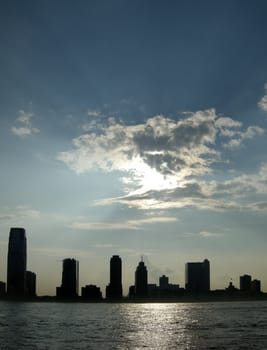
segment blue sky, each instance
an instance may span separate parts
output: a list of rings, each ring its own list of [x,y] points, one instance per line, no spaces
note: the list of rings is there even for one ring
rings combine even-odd
[[[189,261],[211,260],[211,288],[224,288],[231,279],[238,286],[239,275],[248,273],[262,281],[263,289],[267,290],[266,272],[267,146],[266,132],[267,122],[267,5],[265,1],[118,1],[68,1],[9,1],[2,4],[0,14],[0,142],[1,186],[0,207],[1,279],[6,281],[6,259],[9,228],[13,226],[25,226],[28,239],[28,268],[37,273],[39,294],[53,294],[61,279],[61,260],[69,256],[80,260],[80,286],[91,283],[104,287],[108,283],[110,255],[119,254],[123,260],[124,295],[134,279],[134,271],[142,254],[146,259],[150,282],[158,282],[158,277],[164,273],[170,277],[170,281],[184,286],[184,264]]]

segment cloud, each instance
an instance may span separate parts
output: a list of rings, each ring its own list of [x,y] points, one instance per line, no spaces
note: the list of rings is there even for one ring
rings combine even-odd
[[[121,170],[129,173],[135,171],[138,162],[158,170],[162,174],[170,174],[178,172],[187,164],[190,173],[195,172],[203,172],[215,155],[215,151],[208,147],[208,144],[214,143],[216,134],[216,129],[214,125],[215,116],[213,111],[208,111],[201,113],[197,113],[193,116],[185,120],[176,122],[162,116],[158,116],[148,119],[146,123],[137,125],[127,126],[112,123],[96,132],[83,134],[73,140],[74,150],[59,153],[58,158],[64,162],[73,170],[78,173],[89,171],[96,168],[106,171]],[[210,154],[212,159],[206,161],[202,155]]]
[[[231,139],[226,143],[223,144],[223,147],[230,149],[233,149],[240,148],[245,140],[252,139],[257,136],[262,136],[265,132],[265,130],[264,129],[257,126],[249,126],[246,131],[242,132],[240,131],[236,132],[232,132],[232,139]]]
[[[48,256],[57,259],[58,263],[66,258],[71,257],[78,259],[86,258],[91,253],[86,250],[82,251],[81,249],[77,250],[78,249],[68,249],[59,247],[55,248],[49,247],[32,247],[31,250],[32,253],[37,255],[40,256]]]
[[[26,206],[19,206],[18,208],[17,206],[17,211],[16,215],[18,215],[20,217],[28,217],[34,219],[39,219],[41,215],[40,211],[35,209],[32,209]]]
[[[264,111],[265,112],[267,112],[267,82],[264,86],[265,93],[264,95],[258,103],[258,107]]]
[[[264,202],[260,202],[252,203],[251,208],[258,211],[258,210],[261,211],[267,211],[267,201],[262,201]]]
[[[267,210],[266,201],[253,201],[252,197],[265,197],[267,193],[267,164],[262,164],[256,173],[238,176],[226,181],[214,181],[197,180],[193,179],[189,181],[182,187],[171,190],[154,190],[139,194],[129,194],[125,196],[100,200],[95,202],[95,205],[103,205],[122,204],[132,208],[147,210],[155,209],[160,210],[174,209],[193,208],[203,210],[223,211],[228,210],[254,210],[262,211]]]
[[[212,177],[214,165],[219,162],[225,162],[222,152],[226,149],[230,150],[242,147],[245,141],[264,134],[264,129],[253,125],[243,128],[242,123],[231,118],[217,115],[215,109],[186,113],[183,118],[175,120],[164,116],[158,115],[148,119],[143,123],[135,125],[124,125],[113,118],[99,121],[99,116],[95,124],[93,118],[91,126],[86,128],[86,132],[73,140],[73,147],[70,151],[61,152],[57,155],[57,159],[63,162],[72,170],[78,174],[91,171],[96,169],[105,172],[119,171],[122,175],[121,180],[125,195],[117,198],[110,198],[99,201],[95,204],[104,205],[118,203],[141,209],[160,209],[193,207],[201,209],[226,210],[240,207],[240,202],[236,197],[238,187],[244,190],[244,186],[251,186],[250,181],[254,181],[253,186],[260,186],[260,181],[250,175],[233,179],[229,182],[225,181],[218,182],[203,180],[208,176]],[[129,227],[128,223],[118,224],[117,229],[122,229]],[[223,189],[229,196],[223,199],[221,195]],[[94,228],[109,229],[96,223]],[[234,195],[230,196],[230,189],[234,191]]]
[[[115,245],[111,243],[105,243],[101,244],[95,244],[94,247],[99,248],[111,248],[115,247]]]
[[[219,233],[207,231],[200,231],[202,232],[194,233],[185,233],[184,236],[187,237],[193,237],[210,238],[219,238],[223,236],[223,233]]]
[[[199,237],[200,236],[204,238],[215,238],[222,237],[223,235],[222,233],[218,233],[206,231],[202,231],[199,233]]]
[[[34,127],[33,128],[32,121],[31,122],[33,115],[32,113],[27,113],[21,109],[18,113],[18,118],[16,119],[16,123],[20,126],[13,126],[11,129],[12,132],[17,136],[21,137],[25,137],[30,136],[34,134],[39,133],[40,130]]]
[[[211,185],[211,191],[218,194],[225,194],[227,193],[233,196],[238,197],[253,193],[261,195],[267,194],[267,164],[262,164],[259,168],[257,172],[252,174],[246,174],[239,176],[235,177],[230,180],[222,182],[218,182]],[[212,188],[213,185],[213,190]]]
[[[3,213],[1,214],[0,215],[0,221],[10,221],[15,219],[19,220],[20,219],[28,218],[33,219],[39,219],[41,215],[40,211],[35,209],[33,209],[27,206],[17,206],[14,210],[7,208],[3,209]]]
[[[98,230],[98,231],[127,230],[136,230],[140,229],[141,226],[151,224],[171,222],[176,222],[177,220],[176,218],[172,217],[152,217],[150,218],[141,219],[135,220],[129,220],[124,222],[118,223],[106,223],[84,222],[75,222],[70,225],[70,227],[75,229],[82,230],[89,230],[93,231]]]
[[[135,208],[145,210],[151,210],[151,208],[159,210],[175,209],[192,208],[204,210],[223,211],[225,210],[240,209],[240,205],[237,201],[233,201],[219,199],[215,199],[211,197],[204,198],[198,197],[188,197],[184,198],[179,194],[179,190],[173,191],[169,191],[164,190],[160,191],[151,191],[142,195],[131,195],[123,197],[110,198],[103,200],[97,201],[95,205],[104,205],[121,204],[126,205],[130,208]]]
[[[227,117],[218,117],[213,109],[188,114],[186,118],[176,121],[172,119],[159,115],[149,119],[143,124],[125,126],[120,123],[116,123],[113,118],[105,125],[93,124],[99,129],[92,131],[91,126],[87,126],[86,131],[91,131],[81,135],[73,140],[73,150],[58,153],[57,159],[61,160],[71,169],[77,173],[81,173],[97,169],[107,172],[120,171],[128,175],[123,179],[138,187],[142,186],[142,180],[147,172],[151,171],[151,175],[158,175],[159,179],[171,188],[175,187],[187,177],[201,175],[211,172],[211,165],[220,160],[221,154],[216,145],[218,137],[223,144],[227,145],[226,140],[240,146],[244,140],[264,133],[260,127],[251,126],[245,131],[236,130],[243,124]],[[94,119],[91,123],[95,123]]]

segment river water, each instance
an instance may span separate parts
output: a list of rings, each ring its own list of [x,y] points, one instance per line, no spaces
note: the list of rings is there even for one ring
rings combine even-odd
[[[191,303],[178,303],[112,304],[102,303],[98,304],[76,303],[6,302],[2,301],[0,305],[0,349],[10,349],[14,350],[27,349],[108,349],[177,349],[181,350],[202,349],[221,349],[234,350],[238,349],[259,350],[267,349],[267,301],[241,302]]]

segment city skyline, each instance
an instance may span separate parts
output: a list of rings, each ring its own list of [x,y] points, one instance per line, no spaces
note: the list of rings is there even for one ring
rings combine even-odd
[[[80,262],[80,285],[95,284],[104,292],[109,280],[108,258],[118,254],[123,262],[122,276],[124,293],[133,282],[134,269],[141,256],[145,257],[150,283],[157,283],[159,276],[166,275],[173,284],[184,282],[184,263],[190,261],[202,261],[206,256],[211,262],[211,289],[222,289],[232,280],[238,286],[239,276],[245,273],[262,281],[262,289],[267,290],[266,268],[267,228],[267,44],[267,2],[262,0],[254,2],[244,0],[216,2],[211,0],[196,1],[128,0],[91,0],[83,2],[15,1],[3,3],[0,15],[0,75],[0,187],[0,280],[6,281],[8,232],[11,227],[26,227],[28,240],[28,269],[37,275],[37,295],[54,294],[61,281],[62,260],[71,257]]]
[[[184,285],[169,283],[169,277],[165,275],[158,275],[157,283],[152,283],[149,279],[149,272],[144,261],[144,256],[141,256],[133,276],[133,283],[125,288],[122,278],[122,258],[118,255],[114,255],[110,258],[109,275],[109,282],[106,286],[105,291],[105,299],[110,300],[119,300],[123,297],[129,296],[130,297],[144,298],[158,295],[159,297],[170,296],[182,296],[185,291],[192,294],[197,293],[203,294],[217,291],[238,290],[231,279],[228,285],[221,289],[212,290],[211,286],[210,265],[210,261],[206,258],[201,262],[186,262],[185,266]],[[27,271],[27,244],[26,229],[13,226],[10,230],[8,249],[7,282],[1,281],[1,296],[5,294],[9,297],[31,297],[42,296],[37,294],[38,279],[35,272]],[[98,299],[102,299],[102,288],[87,280],[84,286],[80,285],[79,278],[79,261],[73,258],[69,257],[62,260],[61,285],[55,288],[55,292],[49,295],[59,298],[76,298],[80,295],[86,298]],[[262,281],[258,279],[252,279],[251,275],[245,274],[239,276],[240,291],[255,293],[264,292],[261,287]]]

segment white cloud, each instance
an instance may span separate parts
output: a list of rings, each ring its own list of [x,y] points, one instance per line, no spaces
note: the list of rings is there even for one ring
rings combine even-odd
[[[28,217],[34,219],[39,219],[41,214],[39,210],[28,208],[30,207],[24,206],[19,206],[21,207],[17,207],[17,215],[21,217]]]
[[[154,171],[153,175],[159,174],[164,177],[165,184],[169,181],[170,188],[175,187],[179,181],[193,175],[202,175],[210,172],[212,164],[220,159],[221,154],[215,144],[220,143],[226,147],[240,146],[244,140],[263,134],[265,130],[256,126],[249,126],[246,131],[238,130],[243,126],[240,122],[227,117],[218,117],[214,109],[192,113],[184,119],[176,121],[161,115],[148,119],[144,124],[130,125],[126,126],[110,118],[104,123],[94,119],[89,124],[84,126],[85,133],[74,139],[72,150],[59,153],[57,158],[62,161],[71,169],[77,173],[81,173],[97,169],[108,172],[118,170],[126,173],[127,177],[123,178],[125,182],[139,182],[141,186],[141,177],[150,170]]]
[[[236,129],[241,127],[241,123],[225,117],[218,117],[213,109],[192,113],[184,119],[176,121],[160,115],[149,119],[143,124],[125,126],[110,120],[107,125],[99,125],[93,120],[91,125],[86,127],[87,132],[74,139],[72,150],[59,153],[57,158],[62,161],[71,169],[77,173],[81,173],[97,169],[107,172],[118,171],[124,172],[127,176],[121,177],[129,189],[131,185],[137,189],[147,190],[156,188],[174,188],[182,185],[185,178],[206,174],[212,171],[211,165],[219,160],[221,155],[216,146],[217,139],[221,138],[223,143],[232,136],[239,136],[235,139],[239,146],[244,139],[251,138],[263,132],[260,128],[255,127],[249,128],[244,133]],[[98,130],[91,131],[94,125]]]
[[[89,115],[87,116],[94,117],[98,117],[102,115],[102,113],[98,110],[89,109],[87,114]]]
[[[231,118],[218,116],[214,109],[185,114],[184,118],[176,120],[159,115],[148,119],[145,123],[134,125],[125,125],[112,119],[99,122],[99,120],[94,124],[94,128],[88,127],[86,132],[73,140],[73,150],[58,153],[57,158],[62,161],[71,169],[77,173],[87,172],[97,169],[105,172],[120,171],[122,175],[121,180],[125,195],[117,198],[110,198],[97,202],[98,205],[104,205],[118,203],[141,209],[160,209],[192,207],[202,209],[224,210],[242,207],[246,204],[237,200],[237,189],[245,186],[251,186],[251,180],[260,187],[260,181],[248,174],[247,181],[244,176],[227,181],[216,182],[204,180],[205,176],[212,176],[214,163],[225,161],[222,157],[223,148],[233,149],[241,147],[246,140],[263,135],[264,130],[257,126],[250,126],[244,129],[242,123]],[[135,228],[135,224],[126,223],[118,224],[117,229]],[[102,224],[94,223],[94,229],[109,229],[109,224]],[[229,196],[224,198],[220,195],[223,191]],[[234,195],[230,195],[230,190],[234,188]],[[85,229],[89,227],[81,223],[80,228],[84,225]]]
[[[38,255],[38,256],[42,256],[43,255],[47,257],[48,256],[57,259],[59,263],[61,259],[62,260],[66,258],[71,257],[78,259],[84,258],[89,256],[88,255],[90,254],[87,250],[85,251],[73,249],[69,249],[58,247],[59,248],[43,247],[32,247],[31,250],[32,253]]]
[[[247,193],[251,193],[262,194],[262,195],[267,194],[267,164],[262,164],[256,173],[250,174],[246,174],[239,176],[235,177],[230,180],[218,183],[214,183],[211,187],[213,186],[212,192],[218,194],[222,193],[226,194],[227,193],[233,196],[243,196],[247,194]]]
[[[111,248],[115,247],[115,245],[111,243],[104,243],[100,244],[95,244],[94,247],[99,248]]]
[[[222,233],[218,233],[206,231],[202,231],[199,233],[199,237],[200,236],[204,238],[218,238],[223,236],[223,234]]]
[[[96,202],[96,205],[104,205],[121,204],[126,205],[130,208],[135,208],[143,210],[151,210],[151,208],[159,210],[161,210],[191,208],[206,210],[220,211],[236,209],[240,209],[240,205],[238,201],[222,199],[207,198],[189,197],[184,198],[178,195],[176,191],[165,191],[152,192],[144,194],[146,195],[134,196],[128,196],[116,198],[111,198],[99,201]]]
[[[262,136],[265,132],[265,130],[264,129],[257,126],[249,126],[246,131],[242,132],[240,131],[236,132],[230,131],[231,133],[230,137],[233,137],[228,142],[223,144],[224,147],[229,149],[233,149],[238,148],[242,146],[244,141],[250,139],[252,139],[257,136]]]
[[[120,230],[133,229],[137,229],[136,227],[129,225],[130,224],[126,222],[124,223],[111,223],[91,222],[74,222],[76,223],[72,223],[69,227],[73,228],[73,229],[89,231],[107,231],[116,230],[116,231]]]
[[[110,223],[100,222],[75,222],[70,225],[70,227],[75,229],[82,230],[89,230],[93,231],[96,230],[100,231],[123,230],[135,230],[140,229],[140,227],[144,225],[171,222],[176,222],[177,220],[176,218],[172,217],[153,217],[149,218],[134,220],[130,220],[123,222]]]
[[[230,210],[250,210],[267,211],[266,200],[255,201],[252,196],[265,197],[267,193],[267,164],[263,164],[256,173],[238,176],[226,181],[217,181],[191,180],[185,183],[184,187],[171,190],[155,190],[140,194],[130,194],[125,196],[100,200],[94,204],[101,205],[122,204],[132,208],[147,210],[155,209],[160,210],[190,208],[205,210],[221,211]]]
[[[265,93],[264,95],[258,103],[258,107],[262,109],[263,111],[267,112],[267,82],[264,86]]]
[[[31,122],[33,115],[32,113],[27,113],[21,109],[18,113],[18,117],[16,120],[17,126],[13,126],[11,129],[12,133],[20,137],[25,137],[30,136],[34,134],[39,133],[40,130],[34,127],[33,128],[32,121]]]
[[[16,219],[19,220],[27,218],[34,219],[39,219],[41,215],[40,211],[35,209],[33,209],[27,206],[17,206],[16,208],[12,209],[8,208],[4,208],[3,207],[2,212],[0,215],[0,220],[3,221],[11,221]]]
[[[187,237],[199,237],[207,239],[208,238],[219,238],[223,236],[224,235],[223,233],[219,233],[207,231],[200,231],[202,232],[194,233],[185,233],[184,236]]]

